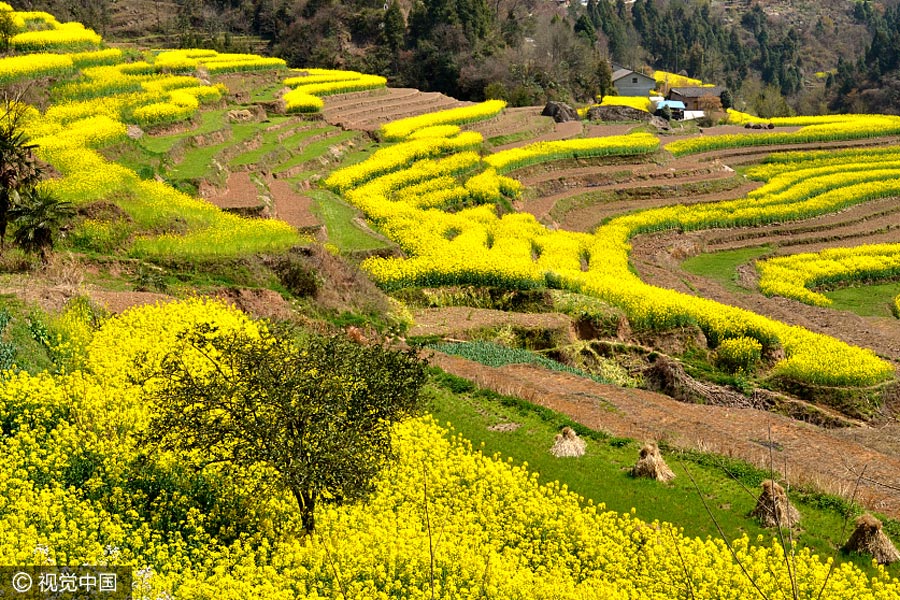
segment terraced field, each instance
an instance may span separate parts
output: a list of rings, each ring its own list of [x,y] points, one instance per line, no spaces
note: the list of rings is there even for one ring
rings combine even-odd
[[[898,569],[837,551],[846,538],[839,525],[866,508],[885,517],[885,532],[900,535],[900,325],[895,248],[849,250],[839,265],[824,254],[798,259],[781,277],[794,284],[795,299],[762,294],[754,260],[880,242],[900,243],[900,117],[856,115],[773,120],[774,133],[728,126],[675,134],[636,123],[553,122],[534,107],[509,110],[501,100],[474,104],[415,90],[387,88],[382,77],[323,69],[287,70],[279,59],[190,49],[126,56],[78,24],[64,26],[45,13],[15,13],[21,33],[59,51],[57,56],[0,58],[4,77],[48,85],[48,107],[24,109],[26,131],[50,168],[41,189],[73,204],[78,214],[60,239],[55,263],[37,266],[20,248],[4,257],[3,290],[11,295],[0,321],[17,329],[1,340],[4,356],[21,350],[24,368],[0,381],[0,489],[0,558],[6,561],[126,562],[149,597],[212,597],[237,588],[242,597],[498,597],[541,598],[620,597],[661,598],[779,596],[896,598]],[[435,366],[419,400],[439,418],[450,415],[471,440],[449,433],[432,417],[407,419],[392,430],[399,455],[362,503],[320,507],[314,532],[307,500],[278,487],[277,467],[267,463],[229,469],[199,452],[145,447],[143,429],[158,409],[158,379],[142,376],[170,356],[202,363],[208,343],[232,334],[260,340],[269,326],[246,316],[255,315],[362,344],[415,348]],[[747,514],[766,478],[780,479],[803,510],[802,526],[765,529]],[[627,464],[645,440],[659,443],[679,474],[675,483],[637,480]],[[872,296],[883,312],[850,312],[814,293],[820,305],[803,301],[802,291]],[[369,391],[358,365],[327,375],[328,396]],[[555,442],[582,438],[588,454],[558,462],[546,450],[565,423]],[[302,373],[303,386],[331,368],[330,354]],[[343,444],[335,413],[322,413],[330,443]],[[233,385],[228,365],[202,376],[223,378],[238,396],[249,381]],[[685,519],[684,528],[636,519],[632,501],[644,519]],[[530,460],[559,480],[545,486]],[[310,338],[291,340],[299,363]]]
[[[379,90],[344,94],[328,97],[322,112],[326,121],[330,124],[344,128],[370,132],[377,131],[379,127],[387,122],[437,111],[470,105],[472,103],[462,102],[436,92],[422,92],[416,89],[402,88],[387,88]]]

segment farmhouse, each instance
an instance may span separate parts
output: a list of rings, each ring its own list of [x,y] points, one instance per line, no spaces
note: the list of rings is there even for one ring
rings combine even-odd
[[[720,86],[709,86],[707,87],[682,87],[672,88],[669,93],[667,99],[670,100],[683,102],[686,110],[691,111],[721,109],[721,103],[720,96],[724,92],[724,88]]]
[[[614,71],[612,77],[613,84],[619,96],[640,96],[644,97],[648,96],[649,92],[655,88],[656,84],[655,78],[624,68],[619,68]]]

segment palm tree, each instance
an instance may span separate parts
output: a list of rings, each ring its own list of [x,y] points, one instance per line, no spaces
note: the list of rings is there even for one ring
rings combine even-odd
[[[32,188],[20,192],[18,201],[9,211],[9,219],[15,225],[14,242],[28,253],[39,252],[43,265],[49,262],[49,251],[53,249],[54,240],[60,228],[68,222],[75,214],[74,206],[69,202],[59,200],[47,191],[37,188]]]
[[[20,191],[31,188],[40,181],[42,174],[33,151],[37,147],[27,143],[27,138],[21,128],[21,123],[24,113],[24,105],[16,98],[6,97],[5,108],[0,110],[0,253],[4,247],[6,231],[11,218],[9,212],[18,199]]]

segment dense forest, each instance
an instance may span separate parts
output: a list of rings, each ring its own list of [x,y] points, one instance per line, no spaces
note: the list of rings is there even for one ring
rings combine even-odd
[[[816,3],[736,1],[727,3],[693,0],[573,0],[567,4],[549,0],[87,0],[25,0],[20,8],[48,10],[66,18],[81,20],[111,38],[156,35],[161,45],[210,47],[232,51],[249,50],[248,35],[294,66],[311,65],[352,69],[386,75],[392,85],[440,91],[462,99],[503,98],[516,105],[535,104],[550,99],[586,101],[607,88],[610,61],[636,69],[647,67],[681,73],[725,86],[734,92],[739,106],[766,116],[791,112],[860,111],[898,112],[900,92],[900,9],[867,0]],[[130,7],[147,18],[123,28]]]

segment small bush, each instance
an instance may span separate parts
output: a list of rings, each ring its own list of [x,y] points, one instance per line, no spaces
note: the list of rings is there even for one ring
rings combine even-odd
[[[754,338],[744,337],[739,337],[723,340],[717,349],[717,366],[731,373],[744,372],[752,372],[762,357],[762,344]]]
[[[315,272],[308,267],[300,258],[294,255],[288,255],[276,266],[275,271],[282,285],[292,294],[297,297],[311,297],[315,295],[319,288],[319,281]]]

